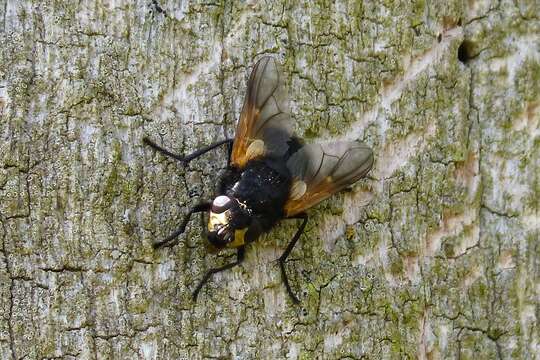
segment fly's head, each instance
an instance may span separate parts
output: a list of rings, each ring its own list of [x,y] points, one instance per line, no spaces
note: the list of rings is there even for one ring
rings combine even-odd
[[[251,216],[249,210],[241,203],[236,199],[232,197],[222,195],[215,198],[212,205],[209,217],[207,237],[211,245],[217,250],[227,247],[238,247],[244,245],[245,241],[245,234],[251,221]]]

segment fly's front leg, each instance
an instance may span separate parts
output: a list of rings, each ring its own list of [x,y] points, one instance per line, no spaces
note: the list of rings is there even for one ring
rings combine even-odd
[[[212,276],[212,275],[222,271],[230,269],[242,263],[244,259],[245,248],[246,247],[242,246],[238,248],[237,255],[237,259],[235,262],[216,268],[211,269],[207,272],[194,291],[192,295],[194,301],[196,301],[198,294],[204,285]]]
[[[148,138],[144,136],[143,143],[151,147],[157,151],[162,153],[165,155],[180,161],[185,165],[194,159],[198,157],[215,148],[224,144],[228,144],[230,149],[230,143],[231,145],[234,139],[228,139],[222,140],[202,148],[190,154],[185,156],[177,155],[158,145]]]
[[[173,233],[166,238],[160,241],[153,243],[154,249],[165,247],[171,247],[175,245],[179,242],[178,236],[184,232],[188,222],[189,222],[191,215],[195,213],[209,211],[211,207],[211,203],[207,202],[204,202],[194,206],[185,216],[182,223],[178,229]]]
[[[298,240],[303,232],[308,220],[308,215],[305,213],[303,213],[287,219],[303,219],[302,223],[289,243],[286,249],[279,259],[278,259],[281,271],[283,281],[286,287],[287,291],[293,302],[297,304],[300,302],[294,293],[293,293],[288,280],[285,267],[286,260]]]

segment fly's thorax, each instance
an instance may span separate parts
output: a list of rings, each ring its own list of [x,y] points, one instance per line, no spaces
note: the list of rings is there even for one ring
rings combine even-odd
[[[222,195],[215,198],[209,215],[208,228],[208,239],[210,243],[218,249],[229,247],[235,248],[244,245],[246,232],[251,221],[251,215],[249,209],[243,204],[235,198]]]

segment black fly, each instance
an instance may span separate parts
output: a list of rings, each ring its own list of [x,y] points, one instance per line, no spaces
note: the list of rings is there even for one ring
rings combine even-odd
[[[285,261],[304,230],[308,219],[306,210],[364,177],[373,166],[373,153],[369,147],[359,141],[316,144],[304,144],[302,140],[293,135],[287,97],[276,61],[270,57],[262,57],[255,66],[249,80],[244,104],[234,139],[226,139],[210,145],[186,156],[175,155],[147,138],[143,139],[144,143],[164,154],[180,161],[184,164],[221,145],[229,144],[229,161],[226,171],[220,179],[215,199],[195,205],[186,215],[179,229],[163,240],[153,244],[154,248],[173,246],[178,242],[178,236],[183,233],[192,214],[200,212],[209,212],[207,239],[214,249],[237,248],[237,258],[235,262],[209,270],[192,293],[194,301],[203,286],[213,274],[234,267],[244,260],[245,245],[254,241],[262,234],[268,231],[281,219],[302,219],[301,224],[279,259],[282,277],[288,293],[294,302],[298,304],[298,299],[292,291],[285,270]]]

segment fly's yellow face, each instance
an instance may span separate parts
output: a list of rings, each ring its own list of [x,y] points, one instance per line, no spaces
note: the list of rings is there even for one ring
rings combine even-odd
[[[245,234],[247,231],[247,227],[239,229],[230,225],[231,220],[235,215],[234,209],[238,209],[238,204],[236,200],[230,198],[222,195],[217,197],[212,204],[212,208],[209,214],[208,227],[208,240],[216,249],[229,248],[236,248],[245,245]]]
[[[208,231],[213,231],[218,232],[220,229],[225,228],[228,226],[228,222],[227,215],[228,211],[226,211],[222,213],[217,213],[217,214],[211,211],[210,213],[208,225]]]
[[[228,211],[224,212],[225,213],[218,214],[211,212],[210,213],[208,224],[208,231],[216,235],[224,240],[229,240],[225,246],[229,248],[236,248],[241,246],[245,244],[245,235],[247,231],[247,228],[239,229],[234,229],[233,235],[228,235],[233,231],[229,228],[228,217]]]

